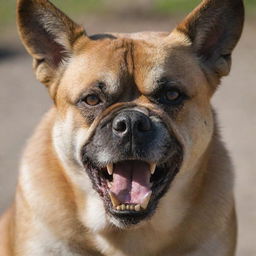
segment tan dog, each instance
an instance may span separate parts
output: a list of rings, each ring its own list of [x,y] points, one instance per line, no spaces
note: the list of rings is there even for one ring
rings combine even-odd
[[[223,76],[229,74],[231,63],[231,53],[240,37],[244,18],[244,8],[241,0],[205,0],[171,33],[104,34],[88,36],[84,30],[46,0],[19,0],[17,10],[19,31],[25,47],[34,58],[34,68],[38,79],[48,87],[54,105],[44,118],[27,146],[22,162],[15,203],[2,219],[0,227],[1,246],[0,255],[35,256],[68,255],[141,256],[234,256],[236,240],[236,222],[233,191],[233,173],[229,157],[220,139],[216,125],[216,119],[210,103],[211,98]]]

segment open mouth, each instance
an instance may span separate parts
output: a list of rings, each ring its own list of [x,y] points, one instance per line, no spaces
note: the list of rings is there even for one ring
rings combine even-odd
[[[100,195],[103,199],[106,210],[117,218],[122,219],[126,222],[132,222],[132,224],[136,224],[141,220],[152,215],[157,205],[158,200],[161,198],[168,189],[172,181],[178,172],[181,163],[180,154],[177,154],[171,158],[176,159],[163,164],[152,163],[141,160],[127,160],[108,164],[104,167],[100,167],[96,166],[90,162],[86,162],[86,169],[93,183],[94,188]]]
[[[152,187],[153,183],[150,177],[154,174],[156,167],[156,163],[149,164],[144,161],[125,161],[114,164],[107,165],[107,170],[109,177],[108,182],[109,194],[112,204],[114,210],[121,211],[135,211],[146,210],[150,200],[152,193]]]

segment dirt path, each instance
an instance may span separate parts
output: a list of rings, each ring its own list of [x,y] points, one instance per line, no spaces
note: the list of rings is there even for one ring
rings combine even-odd
[[[236,183],[236,193],[239,223],[239,243],[237,256],[256,256],[256,250],[255,236],[256,228],[256,107],[256,21],[250,21],[246,25],[243,37],[234,54],[234,62],[231,76],[223,80],[223,84],[212,101],[219,115],[223,137],[227,144],[233,158],[237,176]],[[11,56],[12,50],[8,56],[4,56],[7,49],[2,50],[4,43],[0,41],[0,147],[0,213],[4,210],[13,198],[20,154],[26,140],[29,136],[42,115],[48,108],[51,103],[45,89],[34,78],[31,68],[31,59],[18,47],[16,55]],[[175,22],[167,20],[139,20],[114,17],[100,20],[88,19],[85,24],[87,28],[94,28],[93,32],[112,31],[165,30],[169,30]],[[11,46],[14,43],[9,41]]]

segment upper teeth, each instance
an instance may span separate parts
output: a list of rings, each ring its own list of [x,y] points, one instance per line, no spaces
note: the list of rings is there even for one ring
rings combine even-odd
[[[107,170],[109,175],[112,175],[113,173],[113,163],[111,163],[107,165]]]
[[[157,166],[156,163],[150,163],[150,171],[152,175],[155,173],[156,167]]]

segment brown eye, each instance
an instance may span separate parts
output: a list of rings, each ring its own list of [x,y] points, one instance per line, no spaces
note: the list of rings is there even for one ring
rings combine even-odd
[[[99,97],[95,94],[90,94],[92,95],[87,95],[89,96],[85,97],[84,102],[89,105],[91,106],[95,106],[99,104],[101,101]]]
[[[169,90],[171,91],[167,91],[166,95],[166,99],[171,102],[175,102],[176,101],[180,98],[181,94],[180,95],[179,91],[175,90]]]

